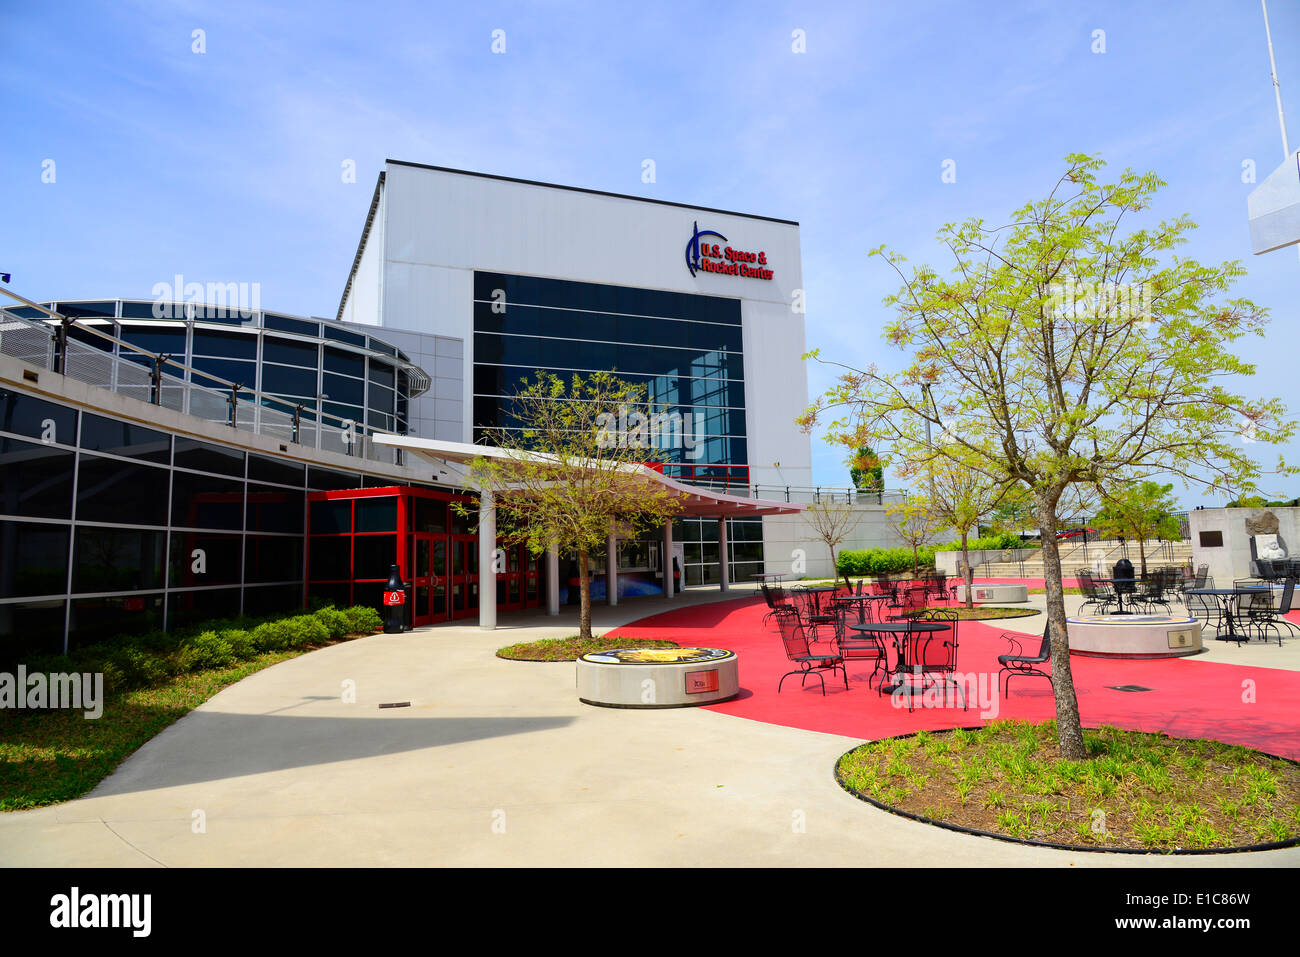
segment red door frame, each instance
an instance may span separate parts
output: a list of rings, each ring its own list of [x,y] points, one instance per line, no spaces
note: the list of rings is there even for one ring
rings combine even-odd
[[[452,532],[454,518],[450,505],[473,501],[472,497],[458,493],[407,486],[385,486],[381,487],[309,492],[306,525],[306,604],[311,592],[311,502],[335,501],[397,496],[396,562],[403,580],[414,585],[414,538],[427,534],[435,543],[440,539],[446,543],[445,570],[441,582],[444,586],[444,616],[418,616],[431,622],[477,616],[479,603],[469,604],[470,592],[475,585],[482,589],[477,567],[477,536]],[[448,505],[446,533],[416,533],[411,530],[412,500],[416,498],[445,501]],[[527,577],[536,577],[537,563],[521,551],[519,576],[521,602],[509,604],[510,608],[538,607],[541,602],[541,587],[536,588],[534,601],[528,601]],[[453,551],[456,547],[462,549],[464,561],[462,574],[457,582],[453,573]],[[464,606],[459,612],[453,609],[453,583],[464,585]],[[355,560],[349,547],[349,597],[355,593]],[[350,547],[355,535],[355,504],[350,511],[349,531],[329,534],[347,535]],[[440,583],[433,574],[431,545],[430,588]],[[408,614],[412,620],[419,609],[411,608]],[[416,594],[412,586],[411,602],[415,602]]]

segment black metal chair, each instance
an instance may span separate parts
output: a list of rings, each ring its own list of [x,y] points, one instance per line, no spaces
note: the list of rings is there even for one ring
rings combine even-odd
[[[928,608],[915,617],[916,622],[944,622],[950,625],[949,631],[908,635],[912,644],[917,646],[913,654],[914,664],[922,675],[923,687],[927,678],[943,691],[945,698],[948,684],[952,683],[961,701],[963,710],[968,707],[960,681],[956,676],[957,657],[959,645],[958,636],[959,617],[956,609]],[[909,697],[909,711],[913,709]]]
[[[765,581],[760,581],[760,589],[769,608],[762,621],[765,626],[773,616],[777,608],[784,605],[788,605],[790,598],[788,592],[779,585],[771,585]]]
[[[1050,623],[1042,638],[1036,655],[1024,655],[1022,643],[1007,633],[1003,633],[1001,637],[1007,640],[1013,647],[1010,653],[998,656],[998,662],[1001,668],[998,674],[998,686],[1008,697],[1010,682],[1013,676],[1033,676],[1046,678],[1054,689],[1054,681],[1050,672],[1040,667],[1050,661],[1051,654]],[[1002,681],[1002,674],[1008,675],[1004,687]]]
[[[1084,598],[1079,610],[1081,614],[1091,605],[1094,614],[1106,614],[1113,608],[1115,601],[1115,595],[1109,589],[1105,589],[1094,580],[1091,568],[1081,568],[1076,571],[1076,579]]]
[[[786,656],[797,667],[783,675],[778,685],[779,694],[786,678],[796,674],[801,675],[801,688],[809,676],[816,676],[821,683],[823,696],[825,696],[825,681],[822,672],[839,670],[843,673],[846,690],[849,690],[847,672],[843,659],[838,653],[826,654],[813,652],[797,609],[782,607],[775,612]]]
[[[1267,635],[1271,632],[1277,635],[1279,647],[1282,643],[1281,629],[1285,627],[1290,638],[1296,634],[1296,626],[1284,617],[1291,611],[1296,583],[1296,579],[1288,574],[1283,589],[1280,604],[1274,606],[1272,589],[1254,594],[1242,599],[1243,606],[1238,621],[1255,631],[1263,640],[1267,640]]]
[[[873,670],[868,679],[868,688],[878,673],[882,675],[881,684],[889,673],[887,652],[883,641],[879,635],[850,629],[851,618],[857,618],[857,624],[868,624],[872,617],[871,607],[875,602],[836,602],[840,617],[839,635],[835,646],[846,665],[849,660],[873,662]]]
[[[1185,591],[1181,598],[1187,609],[1188,615],[1202,624],[1203,628],[1212,628],[1217,632],[1222,622],[1222,612],[1219,602],[1212,596],[1200,595]],[[1204,587],[1213,587],[1212,583]]]

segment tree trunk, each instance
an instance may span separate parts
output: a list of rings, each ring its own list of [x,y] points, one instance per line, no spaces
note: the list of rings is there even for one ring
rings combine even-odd
[[[581,546],[578,549],[578,559],[580,590],[580,638],[591,640],[591,609],[590,576],[588,564],[588,554],[585,547]]]
[[[973,609],[973,574],[969,563],[968,544],[968,533],[963,531],[961,537],[961,548],[964,586],[965,590],[965,608]]]
[[[1041,538],[1047,609],[1047,627],[1051,636],[1051,660],[1058,730],[1058,740],[1061,758],[1083,761],[1088,756],[1083,736],[1070,663],[1060,556],[1056,537],[1057,527],[1056,505],[1060,494],[1040,492],[1035,495]]]
[[[1147,574],[1147,569],[1144,546],[1145,546],[1144,536],[1139,536],[1140,569],[1141,576],[1145,578]]]

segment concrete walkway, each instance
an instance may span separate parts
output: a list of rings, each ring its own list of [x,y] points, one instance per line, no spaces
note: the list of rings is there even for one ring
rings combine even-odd
[[[1300,866],[1300,850],[1180,858],[1049,851],[950,832],[880,812],[843,792],[832,779],[832,764],[854,739],[769,725],[700,710],[630,711],[588,707],[576,701],[573,664],[520,663],[495,659],[495,649],[510,642],[575,633],[573,614],[559,618],[504,616],[496,633],[452,625],[349,642],[283,662],[230,687],[152,740],[87,797],[58,806],[0,816],[0,863],[12,866],[540,865],[643,866],[735,865]],[[596,609],[597,628],[607,628],[672,607],[718,599],[716,589],[698,589],[672,600],[644,599]],[[355,683],[355,704],[342,700],[346,682]],[[404,701],[412,706],[381,710],[380,703]],[[1029,631],[1039,618],[1008,623]],[[198,811],[206,826],[196,834]]]

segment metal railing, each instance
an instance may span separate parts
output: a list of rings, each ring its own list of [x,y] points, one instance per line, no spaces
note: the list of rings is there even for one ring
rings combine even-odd
[[[178,362],[167,354],[154,354],[71,317],[64,316],[3,288],[1,293],[48,316],[48,320],[26,319],[0,306],[0,353],[100,388],[212,422],[287,442],[388,464],[402,464],[401,450],[375,444],[372,436],[389,432],[326,413],[304,415],[304,407]]]

